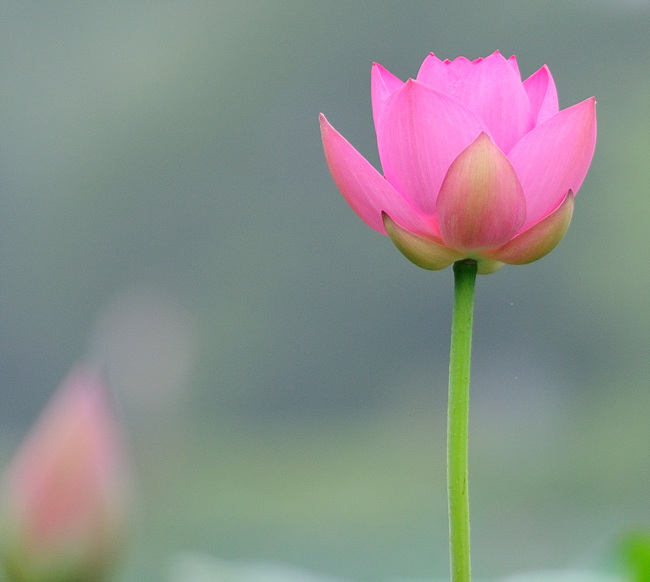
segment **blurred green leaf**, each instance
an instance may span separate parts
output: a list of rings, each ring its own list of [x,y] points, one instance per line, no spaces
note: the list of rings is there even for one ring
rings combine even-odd
[[[634,582],[650,582],[650,532],[646,531],[639,531],[627,535],[621,544],[620,549],[621,556],[624,563],[624,567],[630,578]]]

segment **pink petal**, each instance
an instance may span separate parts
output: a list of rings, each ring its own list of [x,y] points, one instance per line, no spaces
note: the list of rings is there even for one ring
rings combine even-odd
[[[508,156],[522,185],[526,198],[527,214],[523,229],[528,228],[539,221],[557,207],[570,188],[576,194],[585,177],[593,156],[596,140],[596,120],[595,99],[592,97],[559,113],[531,131],[515,146]]]
[[[342,136],[330,125],[321,113],[320,118],[321,132],[325,155],[330,170],[338,189],[351,207],[367,225],[381,233],[386,234],[381,214],[382,210],[387,212],[407,228],[419,232],[427,232],[429,228],[419,215],[367,160]]]
[[[508,59],[507,60],[508,64],[510,65],[517,76],[518,79],[521,80],[521,75],[519,69],[517,60],[515,55],[513,55]],[[497,53],[500,51],[496,51]]]
[[[401,253],[416,265],[429,270],[439,270],[451,265],[454,261],[462,259],[463,255],[445,246],[442,241],[436,238],[422,237],[403,228],[383,212],[384,226],[389,237]]]
[[[476,59],[475,61],[471,61],[465,57],[460,56],[452,61],[445,61],[445,63],[449,69],[449,72],[455,80],[461,79],[468,75],[475,65],[483,60],[482,58]]]
[[[437,213],[443,240],[448,247],[474,255],[482,250],[501,246],[510,240],[518,231],[525,219],[526,203],[520,183],[508,159],[485,133],[481,133],[456,159],[451,165],[443,183],[437,202]]]
[[[559,109],[557,93],[555,84],[548,67],[545,65],[523,82],[523,85],[531,104],[532,114],[537,126],[558,113]]]
[[[420,82],[430,87],[443,93],[450,93],[452,80],[457,77],[451,73],[449,63],[441,62],[432,52],[424,60],[418,72],[416,79]]]
[[[493,53],[467,71],[464,77],[459,79],[453,93],[483,120],[497,146],[506,154],[534,125],[530,103],[519,76],[508,61],[499,53]]]
[[[396,91],[402,87],[404,83],[379,64],[374,63],[371,72],[371,95],[374,125],[378,127],[379,119],[383,111],[388,98]]]
[[[391,97],[382,117],[381,125],[378,129],[378,145],[380,158],[386,179],[410,202],[424,214],[434,214],[437,195],[449,165],[456,157],[484,128],[480,120],[466,107],[454,98],[438,92],[419,82],[410,79]],[[397,216],[389,212],[392,218],[408,228]]]
[[[560,241],[566,233],[570,224],[573,212],[574,202],[573,192],[569,191],[558,208],[528,229],[524,231],[498,250],[485,254],[505,263],[518,265],[530,263],[541,258],[551,251]]]

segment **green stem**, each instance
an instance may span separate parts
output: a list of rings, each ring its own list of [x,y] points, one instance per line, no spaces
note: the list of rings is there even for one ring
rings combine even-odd
[[[451,570],[451,582],[471,582],[468,480],[468,439],[469,397],[474,291],[477,268],[476,262],[471,260],[457,261],[453,266],[454,276],[454,302],[452,322],[449,377],[447,449],[447,473]]]

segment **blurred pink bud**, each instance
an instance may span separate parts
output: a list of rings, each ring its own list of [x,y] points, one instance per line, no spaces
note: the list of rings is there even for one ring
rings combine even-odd
[[[321,115],[321,131],[326,159],[335,183],[348,203],[368,226],[389,236],[402,253],[419,266],[436,271],[466,257],[477,261],[480,274],[492,272],[505,264],[523,264],[537,260],[553,249],[567,231],[573,213],[573,200],[584,179],[592,159],[596,141],[596,111],[593,97],[560,112],[555,84],[546,65],[522,82],[515,56],[505,59],[498,51],[487,57],[471,61],[463,57],[443,62],[431,53],[424,61],[416,78],[403,82],[378,64],[373,65],[371,85],[373,115],[383,176]]]
[[[8,468],[5,478],[3,497],[3,559],[10,579],[20,582],[97,582],[103,579],[116,557],[124,530],[130,491],[120,433],[109,402],[106,386],[97,370],[78,367],[66,378],[30,432]]]

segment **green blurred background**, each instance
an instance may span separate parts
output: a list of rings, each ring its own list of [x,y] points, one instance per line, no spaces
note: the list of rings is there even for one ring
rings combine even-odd
[[[617,538],[629,528],[650,526],[649,254],[650,246],[650,2],[632,0],[432,2],[183,1],[2,3],[0,9],[0,459],[5,463],[57,384],[74,364],[86,358],[105,360],[128,428],[141,488],[123,579],[164,580],[169,557],[189,549],[236,561],[274,561],[360,581],[447,576],[444,438],[452,273],[420,271],[356,217],[337,192],[323,159],[317,120],[319,111],[377,166],[370,102],[370,67],[374,60],[406,80],[431,50],[443,58],[516,54],[524,78],[546,63],[555,77],[562,109],[595,94],[598,101],[599,140],[592,168],[579,194],[571,230],[553,254],[527,267],[510,267],[478,280],[471,418],[471,487],[474,574],[485,579],[532,568],[600,565]]]

